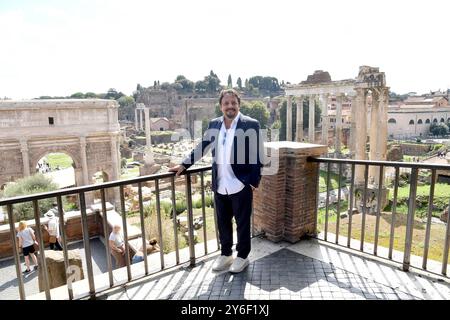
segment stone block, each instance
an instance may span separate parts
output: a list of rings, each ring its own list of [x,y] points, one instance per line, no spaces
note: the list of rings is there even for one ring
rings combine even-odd
[[[50,289],[56,288],[61,286],[66,285],[67,280],[66,275],[66,271],[64,261],[64,255],[62,251],[45,250],[45,259],[49,284]],[[74,250],[70,250],[67,252],[70,271],[69,274],[74,276],[75,280],[80,280],[84,279],[84,273],[82,267],[82,259],[80,253],[78,249]],[[38,279],[39,291],[41,292],[45,290],[44,274],[44,270],[41,265],[39,269]]]

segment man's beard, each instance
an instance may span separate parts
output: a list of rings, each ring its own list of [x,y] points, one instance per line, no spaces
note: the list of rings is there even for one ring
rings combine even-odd
[[[237,113],[237,111],[235,110],[231,110],[229,111],[233,113],[231,114],[229,114],[228,110],[226,113],[225,111],[225,115],[229,120],[233,120],[236,117]]]

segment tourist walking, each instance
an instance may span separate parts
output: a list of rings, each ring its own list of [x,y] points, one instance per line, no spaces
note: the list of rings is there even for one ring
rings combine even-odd
[[[123,236],[121,230],[121,225],[117,224],[113,225],[113,230],[110,234],[109,239],[109,244],[111,253],[113,256],[115,260],[115,267],[118,268],[124,267],[126,265],[125,260],[125,245]]]
[[[214,196],[218,222],[219,238],[221,245],[221,256],[217,258],[213,266],[214,271],[228,270],[233,273],[238,273],[245,269],[249,263],[248,255],[251,249],[251,242],[250,225],[252,209],[253,192],[258,186],[261,178],[262,156],[263,149],[259,121],[240,113],[240,98],[238,92],[232,88],[220,91],[219,103],[223,116],[211,120],[201,141],[185,160],[181,164],[169,169],[179,175],[201,158],[211,149],[213,161],[212,166],[212,189]],[[232,220],[234,216],[237,226],[237,256],[234,260],[232,254],[233,235]]]
[[[47,231],[49,234],[49,239],[50,249],[53,250],[58,251],[62,251],[63,249],[61,245],[61,240],[59,224],[59,219],[55,214],[53,210],[52,209],[45,213],[45,217],[49,218],[48,222],[48,226],[43,225],[45,226],[44,227]]]
[[[36,242],[36,238],[33,229],[28,227],[26,221],[20,221],[18,228],[19,230],[17,234],[19,248],[21,248],[24,256],[25,261],[26,269],[23,273],[26,274],[31,272],[30,266],[30,262],[29,255],[32,259],[34,264],[34,270],[37,270],[38,266],[37,259],[35,253],[35,248],[34,246]]]

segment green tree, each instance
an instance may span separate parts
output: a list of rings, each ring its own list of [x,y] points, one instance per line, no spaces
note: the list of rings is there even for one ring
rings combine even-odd
[[[228,76],[227,82],[227,86],[228,88],[232,88],[233,87],[232,82],[232,78],[230,73]]]
[[[440,124],[433,123],[430,127],[430,132],[435,136],[441,136],[443,137],[449,134],[449,127],[444,123],[438,123]]]
[[[77,92],[75,93],[70,96],[70,98],[75,99],[84,99],[85,97],[85,95],[81,92]]]
[[[239,76],[237,80],[237,85],[240,91],[241,89],[242,91],[242,80]]]
[[[39,173],[19,179],[12,183],[7,184],[3,192],[3,197],[7,198],[17,196],[53,191],[58,189],[58,185],[49,178]],[[25,203],[15,204],[13,210],[15,221],[24,220],[29,220],[34,218],[34,214],[32,202],[23,202]],[[38,205],[41,216],[51,208],[55,198],[49,198],[47,199],[39,200]]]
[[[259,101],[253,101],[249,102],[244,102],[241,104],[240,111],[244,114],[249,116],[259,121],[261,129],[265,129],[266,128],[268,123],[269,117],[269,111],[268,111],[266,106],[263,102]]]
[[[207,86],[207,92],[213,94],[211,93],[216,93],[221,89],[220,82],[221,82],[217,75],[211,70],[209,75],[205,77],[205,79],[204,80]]]
[[[88,92],[84,95],[85,97],[86,98],[97,98],[97,94],[93,92]]]
[[[187,93],[192,93],[194,90],[194,82],[188,79],[184,76],[182,75],[180,75],[176,77],[175,83],[181,85],[181,88],[177,90],[178,92]]]
[[[117,92],[117,90],[113,88],[110,88],[104,97],[104,99],[109,99],[116,100],[123,96],[125,95],[121,92]]]
[[[201,80],[195,82],[195,87],[194,85],[195,91],[195,92],[199,94],[203,94],[207,92],[208,86],[206,82]]]
[[[269,117],[269,112],[267,108],[263,102],[259,101],[252,101],[248,102],[241,102],[240,111],[243,114],[251,117],[259,121],[261,129],[267,128]],[[218,103],[216,103],[215,108],[215,112],[216,116],[221,116],[222,112]]]

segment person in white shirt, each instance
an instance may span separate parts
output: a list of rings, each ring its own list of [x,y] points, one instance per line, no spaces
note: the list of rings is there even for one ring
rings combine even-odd
[[[53,250],[58,251],[62,251],[63,249],[61,245],[61,240],[59,222],[59,218],[55,216],[55,214],[53,210],[52,209],[45,213],[45,217],[49,218],[48,222],[48,226],[43,225],[45,226],[44,227],[47,231],[49,235],[49,239],[50,249]]]
[[[36,238],[33,229],[29,228],[25,221],[20,221],[19,224],[17,236],[18,240],[18,245],[20,249],[21,247],[25,259],[26,269],[23,273],[25,274],[31,272],[30,267],[30,263],[29,256],[31,256],[34,263],[34,270],[38,269],[38,263],[36,258],[34,245],[36,241]]]
[[[121,230],[121,225],[117,224],[113,225],[113,230],[110,234],[109,239],[109,245],[111,253],[113,256],[115,260],[115,267],[118,268],[124,267],[126,264],[124,254],[125,256],[125,245],[123,236]]]
[[[261,177],[263,141],[258,121],[240,113],[240,97],[234,89],[227,89],[220,92],[219,103],[223,116],[210,121],[208,128],[202,140],[186,159],[179,165],[168,169],[179,175],[206,154],[211,146],[213,159],[212,170],[212,188],[214,195],[221,248],[221,255],[213,265],[213,271],[228,270],[233,273],[238,273],[245,269],[249,264],[248,256],[251,249],[251,240],[250,225],[252,208],[253,190],[258,187]],[[232,220],[234,216],[237,226],[237,256],[234,260],[232,254],[233,237]]]

